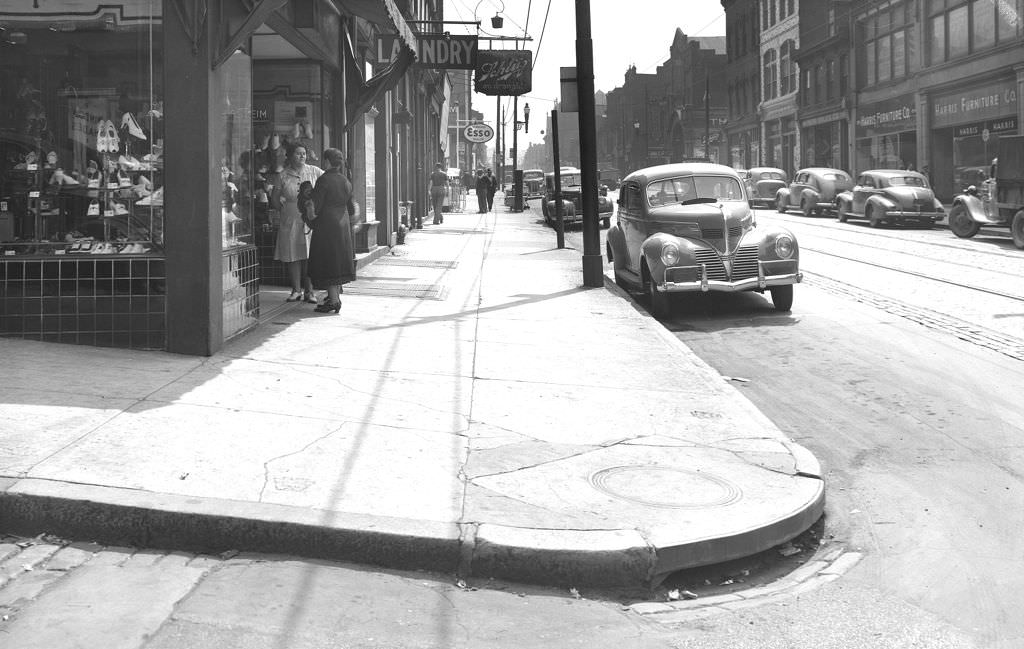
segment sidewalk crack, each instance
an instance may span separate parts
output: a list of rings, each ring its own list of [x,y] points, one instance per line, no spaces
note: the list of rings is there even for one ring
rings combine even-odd
[[[264,473],[264,481],[259,493],[258,502],[263,502],[265,492],[270,481],[270,465],[279,460],[304,453],[310,448],[322,441],[332,436],[344,427],[345,422],[342,422],[339,426],[312,440],[302,447],[294,451],[270,458],[263,463]]]

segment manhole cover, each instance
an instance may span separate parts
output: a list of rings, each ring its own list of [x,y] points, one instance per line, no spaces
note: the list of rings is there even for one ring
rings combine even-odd
[[[696,509],[726,506],[740,500],[742,491],[729,481],[707,473],[667,467],[644,465],[633,465],[607,468],[596,472],[590,477],[591,484],[598,490],[617,499],[654,508],[677,509]]]

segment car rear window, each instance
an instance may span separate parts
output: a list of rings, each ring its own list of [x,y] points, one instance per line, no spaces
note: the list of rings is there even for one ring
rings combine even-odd
[[[849,182],[849,176],[843,173],[830,172],[823,174],[823,178],[844,182]]]
[[[890,185],[895,186],[904,186],[925,187],[926,185],[923,178],[914,176],[894,176],[889,178]]]

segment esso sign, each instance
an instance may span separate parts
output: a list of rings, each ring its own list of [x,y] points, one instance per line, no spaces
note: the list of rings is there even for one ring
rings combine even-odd
[[[475,143],[483,143],[491,140],[494,136],[494,129],[489,125],[482,123],[468,124],[464,129],[464,136],[467,141]]]

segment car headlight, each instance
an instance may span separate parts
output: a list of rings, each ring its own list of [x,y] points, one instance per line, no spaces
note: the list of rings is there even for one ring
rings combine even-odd
[[[779,235],[775,240],[775,251],[777,256],[781,259],[789,259],[793,254],[795,250],[795,243],[791,236],[785,235]]]
[[[679,246],[672,242],[667,242],[663,244],[661,255],[661,263],[667,267],[675,266],[679,263],[681,256]]]

